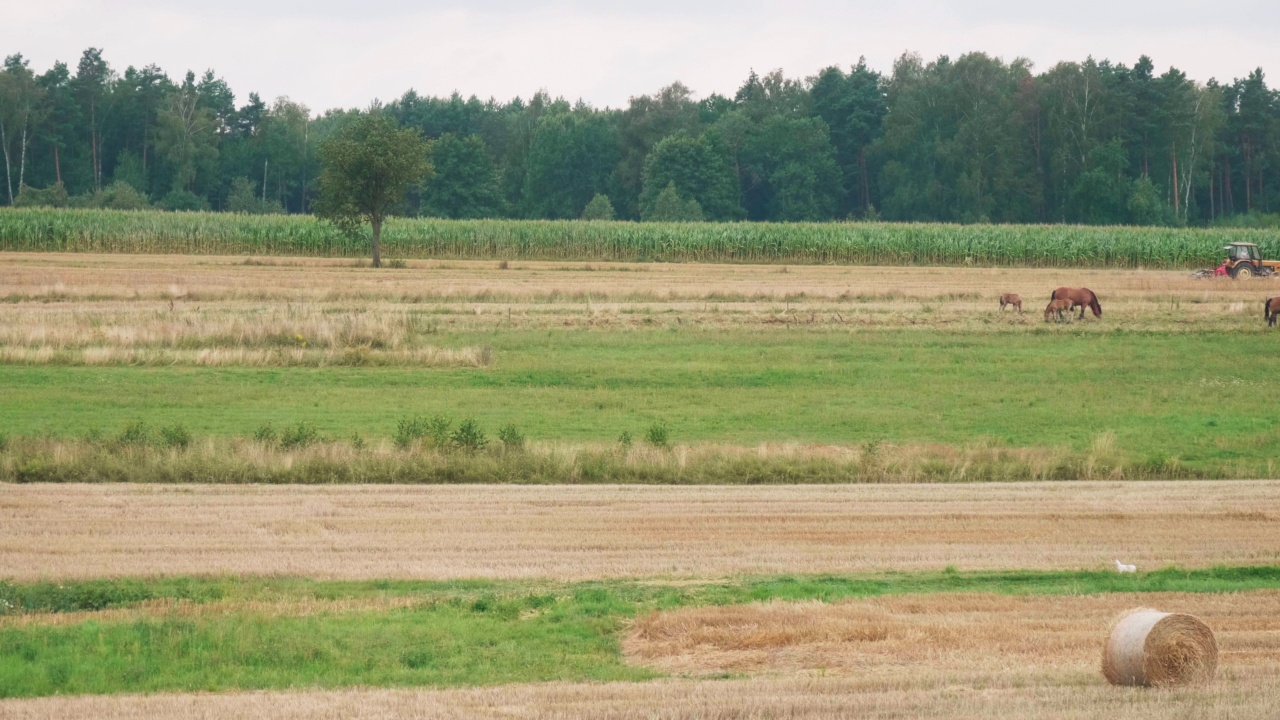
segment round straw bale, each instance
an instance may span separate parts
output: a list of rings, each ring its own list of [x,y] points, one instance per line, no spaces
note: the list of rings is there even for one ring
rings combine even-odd
[[[1200,619],[1188,614],[1162,612],[1147,608],[1139,608],[1126,612],[1114,624],[1104,651],[1102,667],[1104,676],[1112,685],[1166,686],[1205,683],[1213,679],[1217,667],[1218,651],[1214,634]]]

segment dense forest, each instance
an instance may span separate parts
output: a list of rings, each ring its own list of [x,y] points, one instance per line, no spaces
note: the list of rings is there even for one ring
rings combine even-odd
[[[679,219],[778,221],[865,219],[912,221],[1165,225],[1260,224],[1280,210],[1280,92],[1268,89],[1261,69],[1229,83],[1198,83],[1175,68],[1159,74],[1145,55],[1132,67],[1106,61],[1062,62],[1038,74],[1025,60],[1009,62],[980,53],[930,61],[905,53],[885,75],[865,65],[830,67],[807,79],[751,72],[731,98],[717,94],[700,99],[678,81],[651,95],[634,96],[624,108],[598,108],[541,93],[504,102],[462,96],[424,97],[411,90],[396,100],[359,110],[330,110],[320,114],[284,96],[269,103],[253,92],[242,103],[213,70],[175,80],[155,66],[114,70],[99,49],[90,48],[73,67],[60,62],[40,74],[20,55],[9,55],[0,74],[0,131],[5,177],[0,203],[309,213],[319,172],[317,145],[360,112],[383,112],[430,139],[433,171],[408,197],[404,214],[443,217]]]

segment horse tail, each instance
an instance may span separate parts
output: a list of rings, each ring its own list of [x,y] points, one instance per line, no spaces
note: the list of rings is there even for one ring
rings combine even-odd
[[[1056,290],[1052,291],[1049,299],[1051,302],[1056,299]]]

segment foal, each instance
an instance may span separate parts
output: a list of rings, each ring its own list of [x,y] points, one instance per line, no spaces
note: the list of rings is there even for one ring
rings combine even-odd
[[[1047,323],[1056,312],[1056,322],[1063,322],[1065,312],[1069,315],[1072,307],[1072,301],[1065,298],[1050,300],[1044,312],[1044,318]]]
[[[1273,327],[1277,325],[1277,319],[1280,314],[1280,296],[1276,296],[1268,299],[1264,304],[1264,316],[1268,323],[1268,326]]]
[[[1022,299],[1019,294],[1011,293],[1000,294],[999,302],[1002,313],[1007,305],[1016,308],[1020,315],[1022,312]]]

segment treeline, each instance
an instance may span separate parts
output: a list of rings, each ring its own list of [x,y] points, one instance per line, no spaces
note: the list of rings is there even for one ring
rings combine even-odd
[[[423,97],[411,91],[377,109],[431,139],[433,173],[407,197],[404,214],[453,218],[580,218],[817,221],[844,219],[956,222],[1170,225],[1270,225],[1280,210],[1280,93],[1268,88],[1261,69],[1228,84],[1196,82],[1175,68],[1158,75],[1145,55],[1132,67],[1106,61],[1062,62],[1037,75],[1028,63],[971,53],[954,60],[903,55],[885,76],[861,62],[847,69],[832,66],[805,80],[751,73],[732,97],[713,94],[699,101],[680,82],[630,101],[625,108],[596,108],[539,93],[526,100]],[[269,104],[252,92],[243,104],[213,71],[175,81],[155,66],[114,71],[98,49],[88,49],[74,68],[60,62],[38,75],[20,55],[9,56],[0,75],[0,131],[5,177],[0,199],[9,204],[309,213],[320,172],[317,145],[362,110],[331,110],[319,115],[286,97]]]

